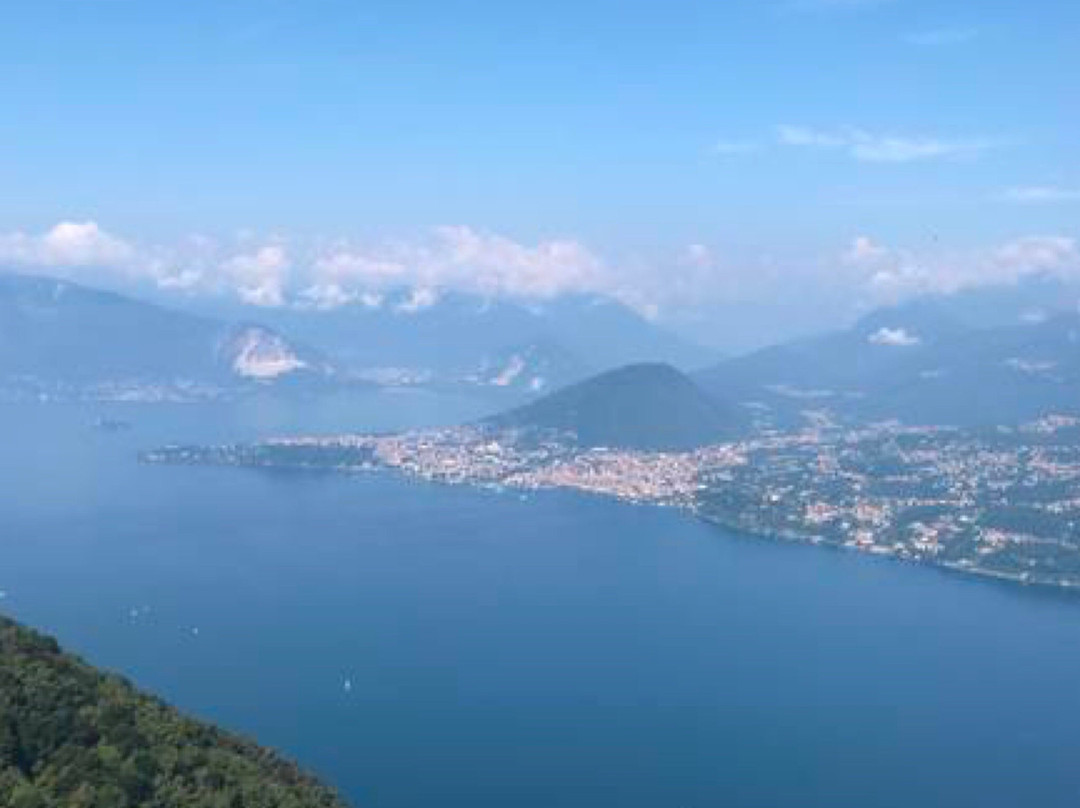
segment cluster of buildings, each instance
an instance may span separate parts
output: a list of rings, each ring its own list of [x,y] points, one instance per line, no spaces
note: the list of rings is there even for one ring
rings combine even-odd
[[[978,432],[882,424],[860,430],[822,429],[741,444],[745,462],[718,469],[703,468],[697,510],[705,517],[743,531],[878,553],[1021,582],[1080,586],[1080,420],[1056,416],[1014,429],[1002,428]]]
[[[683,507],[710,521],[756,535],[830,545],[1031,583],[1080,587],[1080,419],[1054,416],[1019,427],[972,432],[939,427],[907,427],[892,422],[850,429],[822,421],[797,432],[766,432],[744,440],[683,452],[656,452],[611,448],[581,448],[568,435],[495,430],[470,426],[396,434],[280,439],[250,446],[201,449],[174,447],[148,457],[157,462],[205,462],[263,466],[332,468],[351,471],[385,467],[431,481],[533,490],[551,488],[572,489],[637,502]]]

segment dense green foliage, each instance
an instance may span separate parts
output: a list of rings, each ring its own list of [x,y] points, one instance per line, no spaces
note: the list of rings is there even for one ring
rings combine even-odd
[[[55,641],[0,617],[0,806],[10,808],[345,808],[333,792],[271,751],[207,725],[185,718],[162,702],[142,694],[118,676],[102,674],[76,658],[63,653]]]

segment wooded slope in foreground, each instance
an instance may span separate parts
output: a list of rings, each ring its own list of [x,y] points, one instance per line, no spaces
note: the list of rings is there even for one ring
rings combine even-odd
[[[138,692],[122,678],[100,672],[61,650],[56,642],[0,616],[0,806],[12,808],[345,808],[345,804],[330,790],[272,751],[203,723],[186,718],[161,701]]]

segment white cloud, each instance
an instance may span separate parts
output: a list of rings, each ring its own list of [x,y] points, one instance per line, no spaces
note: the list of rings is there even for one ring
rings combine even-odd
[[[161,288],[182,291],[188,291],[195,290],[201,282],[203,277],[203,273],[197,269],[191,268],[186,268],[170,273],[166,273],[158,278],[158,284]]]
[[[724,299],[736,294],[750,286],[755,274],[737,267],[727,266],[713,248],[701,243],[690,243],[672,254],[654,256],[651,260],[644,260],[640,256],[627,258],[620,262],[617,277],[613,273],[610,295],[633,308],[648,319],[659,319],[671,310]]]
[[[608,288],[610,279],[602,261],[579,242],[568,240],[543,241],[529,246],[500,235],[462,226],[442,226],[434,229],[426,239],[409,242],[396,241],[370,245],[337,244],[329,251],[316,255],[311,266],[311,274],[316,283],[360,291],[383,290],[405,286],[430,289],[448,289],[490,296],[502,296],[529,299],[546,299],[566,293],[600,291]]]
[[[438,301],[439,295],[435,289],[418,287],[413,289],[407,298],[396,307],[397,311],[402,313],[411,314],[421,311],[434,305]]]
[[[940,47],[963,44],[972,41],[978,36],[978,30],[971,27],[956,27],[954,28],[940,28],[917,31],[905,35],[901,38],[909,44],[925,47]]]
[[[449,290],[486,296],[542,300],[569,293],[618,293],[618,280],[601,259],[581,243],[571,239],[552,239],[526,244],[502,235],[463,226],[440,226],[418,240],[359,244],[340,240],[323,243],[289,243],[279,238],[263,239],[252,233],[238,233],[231,243],[196,235],[174,245],[137,245],[110,234],[95,223],[63,222],[38,235],[19,231],[0,235],[0,263],[15,269],[81,277],[90,282],[109,278],[150,282],[162,288],[198,293],[232,293],[251,305],[279,306],[295,298],[322,308],[357,301],[371,307],[381,305],[384,293],[391,289],[424,289],[409,305],[416,310],[428,304],[426,296]]]
[[[461,291],[486,297],[504,297],[525,300],[543,300],[574,293],[616,293],[616,280],[602,260],[576,240],[548,240],[529,246],[501,235],[462,226],[437,227],[421,240],[393,241],[364,245],[342,242],[314,251],[307,274],[310,282],[303,295],[315,305],[330,306],[357,301],[373,308],[381,305],[384,292],[404,288],[413,289],[412,294],[398,309],[404,312],[415,312],[433,304],[441,291]]]
[[[1016,239],[995,249],[992,254],[992,260],[995,267],[1008,278],[1037,273],[1047,273],[1072,276],[1080,274],[1080,251],[1074,238],[1062,236],[1029,236]]]
[[[1055,186],[1021,186],[1007,189],[1000,194],[1000,198],[1006,201],[1024,204],[1057,203],[1080,201],[1080,188],[1067,188]]]
[[[867,337],[867,341],[875,345],[895,347],[912,347],[920,344],[921,340],[918,336],[909,332],[903,328],[894,328],[882,327]]]
[[[568,240],[543,241],[534,246],[523,245],[503,236],[482,232],[462,225],[436,228],[434,244],[425,251],[419,263],[421,273],[437,285],[445,278],[479,293],[538,299],[551,298],[566,292],[598,291],[608,286],[609,278],[603,262],[579,242]]]
[[[302,301],[318,309],[332,309],[351,303],[357,299],[357,295],[346,290],[342,285],[335,283],[315,283],[300,291],[299,296]]]
[[[871,303],[892,302],[920,294],[949,293],[968,288],[1015,283],[1032,276],[1048,276],[1068,280],[1080,280],[1080,248],[1074,238],[1060,235],[1037,235],[1018,238],[993,247],[961,252],[937,252],[925,253],[885,247],[861,236],[841,256],[841,262],[855,273],[851,280],[865,291]]]
[[[332,249],[329,253],[317,256],[313,266],[315,274],[321,279],[339,281],[358,281],[372,285],[379,285],[397,282],[407,274],[407,267],[397,261],[383,259],[352,250],[345,245]]]
[[[64,221],[57,224],[44,233],[37,235],[28,234],[20,231],[0,236],[0,261],[22,267],[74,268],[87,267],[118,266],[126,264],[133,258],[135,251],[132,245],[100,228],[96,223],[91,221],[81,222]]]
[[[204,286],[207,279],[216,273],[214,246],[209,239],[193,235],[174,247],[155,246],[146,248],[111,233],[92,221],[79,222],[63,221],[45,231],[33,234],[20,231],[0,234],[0,265],[22,272],[39,273],[93,281],[112,276],[128,281],[149,280],[163,289],[194,291]]]
[[[941,158],[973,156],[989,148],[992,144],[986,140],[948,140],[931,137],[872,133],[858,128],[847,128],[836,130],[824,130],[808,127],[784,124],[776,128],[777,142],[785,146],[837,150],[860,162],[879,163],[902,163]]]
[[[682,257],[682,263],[691,267],[705,269],[712,268],[715,264],[715,258],[710,248],[703,244],[695,243],[687,246]]]
[[[53,227],[41,240],[41,247],[46,261],[54,265],[65,264],[78,266],[120,263],[129,260],[133,253],[132,247],[122,240],[104,231],[94,222],[62,222]]]
[[[878,162],[901,163],[943,157],[975,154],[988,147],[985,143],[977,141],[945,141],[932,138],[911,138],[874,135],[858,132],[852,141],[851,154],[858,160],[865,162]]]
[[[876,261],[887,257],[888,253],[887,249],[868,236],[861,235],[854,238],[848,249],[843,256],[843,261],[850,265],[856,265]]]
[[[243,301],[252,305],[273,307],[282,305],[285,301],[285,292],[290,266],[288,255],[282,246],[275,244],[259,247],[256,251],[236,255],[221,264],[221,269],[227,278],[233,282],[236,292]]]
[[[869,234],[858,234],[845,248],[814,260],[798,254],[734,256],[697,241],[674,251],[604,258],[574,239],[549,239],[526,243],[495,233],[464,226],[439,227],[415,239],[371,241],[285,239],[249,233],[218,239],[195,235],[171,244],[141,244],[116,236],[95,224],[66,222],[38,233],[0,233],[0,267],[64,276],[96,285],[116,286],[151,285],[189,295],[227,295],[260,306],[294,305],[328,309],[350,304],[372,308],[396,306],[404,313],[419,312],[450,293],[472,294],[487,300],[510,299],[532,305],[567,294],[600,295],[618,300],[655,319],[720,305],[847,311],[918,295],[1014,281],[1041,274],[1080,281],[1080,249],[1075,238],[1062,234],[1033,235],[982,248],[914,250],[886,245]]]

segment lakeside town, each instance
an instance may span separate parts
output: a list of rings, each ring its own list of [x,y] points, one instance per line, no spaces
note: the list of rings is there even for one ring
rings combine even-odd
[[[468,426],[393,434],[279,438],[254,444],[213,447],[167,447],[143,454],[144,462],[230,465],[357,472],[384,469],[435,482],[525,490],[570,489],[632,502],[683,508],[710,522],[756,536],[844,548],[1024,583],[1069,587],[1080,587],[1080,418],[1051,416],[1019,426],[976,431],[937,427],[913,427],[891,422],[858,427],[841,427],[826,419],[811,420],[809,428],[793,432],[768,432],[687,452],[661,452],[614,448],[581,448],[568,434]]]

